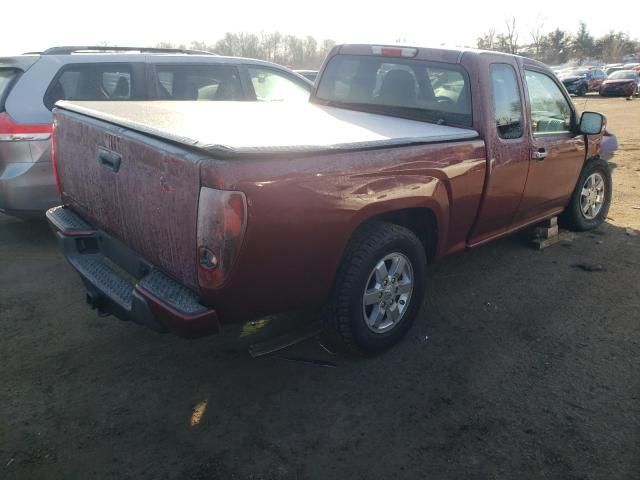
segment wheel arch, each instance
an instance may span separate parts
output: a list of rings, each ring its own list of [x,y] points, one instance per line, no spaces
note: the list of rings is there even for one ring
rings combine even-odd
[[[350,236],[349,241],[355,236],[357,231],[372,222],[380,221],[399,225],[408,229],[416,235],[424,247],[429,263],[438,257],[442,244],[443,230],[445,221],[442,219],[443,215],[440,207],[436,208],[432,205],[424,205],[420,206],[399,206],[393,207],[367,215],[362,215],[355,224]]]

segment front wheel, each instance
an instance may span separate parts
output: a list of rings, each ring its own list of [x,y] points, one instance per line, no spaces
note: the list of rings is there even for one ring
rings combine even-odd
[[[608,213],[612,196],[612,183],[610,167],[606,161],[597,157],[587,161],[580,175],[569,204],[559,219],[564,225],[576,231],[584,231],[594,229],[603,223]]]
[[[324,316],[325,330],[337,346],[367,354],[377,353],[387,349],[399,341],[408,330],[418,314],[424,294],[427,261],[424,246],[412,231],[396,224],[375,221],[365,225],[356,232],[347,249],[338,271],[332,296]]]

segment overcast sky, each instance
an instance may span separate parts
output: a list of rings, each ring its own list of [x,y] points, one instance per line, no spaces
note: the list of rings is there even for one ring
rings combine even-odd
[[[55,45],[82,45],[108,42],[119,45],[152,46],[161,41],[188,44],[192,39],[214,44],[226,31],[239,32],[279,31],[300,36],[312,35],[318,39],[332,38],[338,42],[359,42],[392,43],[399,38],[406,38],[406,43],[421,46],[475,46],[476,37],[489,29],[504,30],[505,19],[512,16],[517,17],[521,43],[530,42],[529,33],[537,18],[543,18],[545,31],[559,28],[576,31],[579,20],[584,20],[594,35],[599,36],[612,29],[626,32],[633,38],[640,38],[640,20],[631,8],[626,14],[623,8],[602,8],[606,3],[590,0],[577,3],[571,0],[493,1],[446,0],[438,2],[423,0],[366,1],[334,0],[308,1],[245,0],[241,1],[195,0],[140,2],[133,0],[111,0],[107,2],[94,2],[71,0],[32,0],[26,4],[14,1],[5,1],[0,9],[3,21],[0,30],[0,55],[42,50]],[[629,6],[637,3],[629,0]]]

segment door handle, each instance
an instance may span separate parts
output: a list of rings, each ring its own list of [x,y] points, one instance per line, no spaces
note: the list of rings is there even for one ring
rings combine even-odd
[[[119,170],[121,162],[121,156],[116,153],[100,147],[98,150],[98,159],[101,164],[106,167],[110,169],[116,174]]]
[[[536,160],[540,161],[544,160],[547,156],[547,152],[545,148],[541,147],[536,150],[532,153],[532,158]]]

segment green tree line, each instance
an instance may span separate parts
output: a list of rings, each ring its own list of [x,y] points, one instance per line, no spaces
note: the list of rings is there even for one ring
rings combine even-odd
[[[492,29],[487,31],[477,39],[477,48],[524,55],[552,65],[563,64],[573,60],[582,65],[587,60],[600,60],[606,63],[622,62],[624,57],[636,55],[640,56],[640,42],[636,39],[631,39],[628,34],[611,30],[606,34],[596,38],[592,35],[584,22],[579,22],[577,31],[573,33],[558,28],[545,32],[543,19],[538,18],[528,33],[527,37],[520,37],[518,31],[515,17],[505,21],[505,29],[499,33]]]

